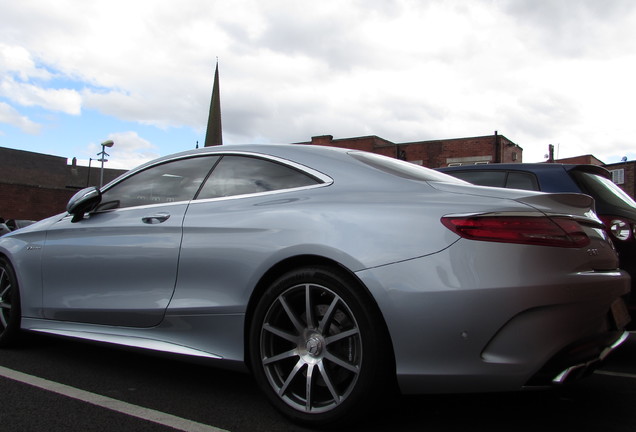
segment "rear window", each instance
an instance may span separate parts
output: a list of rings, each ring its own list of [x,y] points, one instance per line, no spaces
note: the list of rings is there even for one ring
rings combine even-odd
[[[496,187],[505,187],[506,175],[506,171],[462,171],[458,172],[452,172],[451,175],[476,185]]]
[[[605,204],[616,207],[627,207],[636,210],[636,202],[619,187],[609,179],[602,176],[586,172],[578,171],[573,171],[572,175],[582,188],[595,198],[596,201],[604,202]]]
[[[527,190],[539,190],[539,186],[536,178],[533,173],[501,170],[486,170],[448,171],[451,175],[476,185],[485,186]]]
[[[510,188],[528,190],[539,190],[538,183],[534,174],[530,173],[522,172],[509,172],[507,178],[506,187]]]
[[[353,151],[348,154],[358,160],[368,165],[387,173],[408,179],[424,181],[437,181],[451,183],[465,184],[466,182],[446,174],[411,163],[372,153]]]

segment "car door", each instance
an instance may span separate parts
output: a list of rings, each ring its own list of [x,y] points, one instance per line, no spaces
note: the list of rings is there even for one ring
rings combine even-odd
[[[188,205],[218,158],[214,156],[200,156],[170,161],[152,166],[132,174],[106,189],[96,210],[74,224],[71,216],[65,217],[49,229],[43,251],[43,302],[45,319],[121,326],[148,327],[160,323],[174,290],[182,235],[182,223]]]
[[[171,313],[215,313],[232,314],[244,312],[248,283],[253,276],[254,267],[276,248],[285,246],[275,243],[287,235],[280,231],[281,218],[289,211],[288,207],[305,200],[304,190],[331,183],[331,179],[308,168],[299,169],[266,157],[253,157],[249,155],[232,154],[223,156],[188,209],[184,224],[184,232],[179,269],[178,289],[170,305]]]

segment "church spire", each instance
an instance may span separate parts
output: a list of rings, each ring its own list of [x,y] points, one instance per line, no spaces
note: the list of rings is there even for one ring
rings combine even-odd
[[[204,147],[222,145],[222,132],[221,115],[220,100],[219,87],[218,64],[218,58],[217,58],[210,108]]]

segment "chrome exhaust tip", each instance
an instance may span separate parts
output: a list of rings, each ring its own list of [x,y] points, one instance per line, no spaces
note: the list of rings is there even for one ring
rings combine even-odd
[[[583,363],[576,364],[567,368],[562,371],[552,379],[552,383],[556,385],[564,384],[566,381],[580,377],[592,366],[601,362],[612,352],[628,339],[630,333],[625,330],[616,341],[602,351],[597,358],[591,360]]]

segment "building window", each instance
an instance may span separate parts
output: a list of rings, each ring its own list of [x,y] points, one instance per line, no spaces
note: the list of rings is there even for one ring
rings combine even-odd
[[[610,172],[612,176],[612,181],[616,184],[624,184],[624,169],[618,169],[614,170],[611,170]]]

